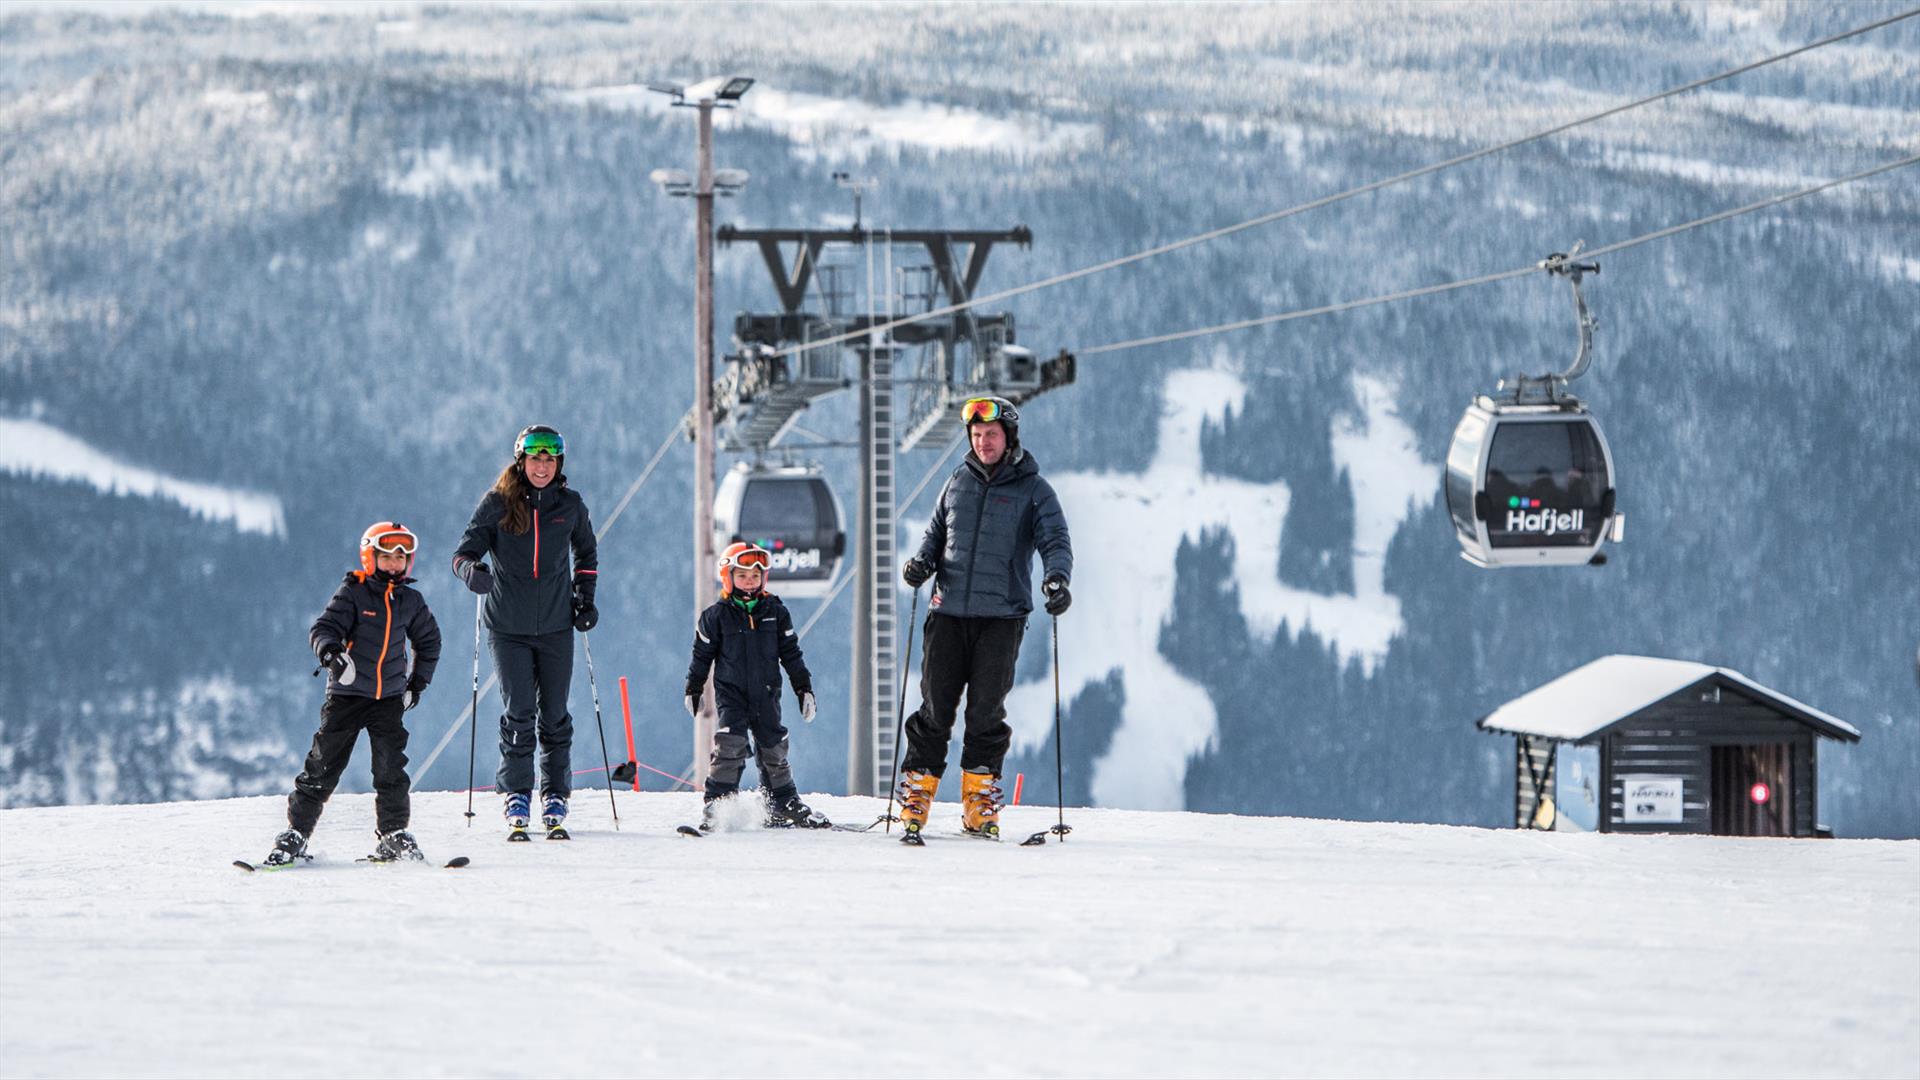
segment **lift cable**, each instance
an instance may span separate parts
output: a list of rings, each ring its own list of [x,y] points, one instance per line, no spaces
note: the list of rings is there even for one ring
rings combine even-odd
[[[775,358],[887,332],[900,327],[1059,285],[1241,232],[1489,156],[1759,69],[1819,48],[1868,33],[1919,15],[1918,7],[1819,40],[1522,137],[1231,225],[1027,284],[771,353]],[[1482,277],[1323,307],[1085,349],[1079,355],[1092,355],[1325,314],[1511,279],[1537,270],[1537,265]],[[1582,254],[1590,258],[1918,162],[1918,155],[1845,178]],[[684,427],[678,421],[595,537],[602,540],[639,491]],[[471,705],[463,711],[413,775],[423,777],[471,715]],[[809,620],[809,627],[834,600],[831,594]],[[935,464],[936,470],[957,445],[957,440]],[[498,677],[492,674],[482,692],[492,689]]]
[[[904,325],[935,318],[1059,285],[1241,232],[1483,158],[1759,69],[1819,48],[1868,33],[1919,15],[1919,7],[1822,39],[1534,133],[1281,210],[1274,211],[1234,224],[1033,282],[835,336],[772,352],[771,357],[789,356],[801,351],[883,333]]]
[[[1268,325],[1489,284],[1520,277],[1542,270],[1543,264],[1538,262],[1522,267],[1461,280],[1311,308],[1251,318],[1208,327],[1185,330],[1073,350],[1076,356],[1085,357]],[[1764,209],[1886,172],[1920,163],[1919,154],[1850,175],[1728,210],[1594,249],[1579,252],[1582,260],[1616,252],[1702,226]]]

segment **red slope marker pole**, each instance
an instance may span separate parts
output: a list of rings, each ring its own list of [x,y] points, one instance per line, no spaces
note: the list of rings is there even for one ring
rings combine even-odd
[[[629,755],[629,763],[637,762],[632,722],[627,678],[623,676],[618,679]],[[641,791],[637,768],[633,776],[632,790],[636,792]]]

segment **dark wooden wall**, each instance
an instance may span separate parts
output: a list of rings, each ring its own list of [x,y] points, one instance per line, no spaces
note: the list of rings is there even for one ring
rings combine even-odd
[[[1709,680],[1641,711],[1609,732],[1602,741],[1602,766],[1608,793],[1602,831],[1635,832],[1711,832],[1711,747],[1786,743],[1792,763],[1790,782],[1775,797],[1789,804],[1780,807],[1787,835],[1813,836],[1817,813],[1813,731],[1805,725],[1748,696],[1734,686]],[[1683,821],[1678,824],[1629,824],[1624,821],[1622,777],[1630,775],[1680,776],[1684,780]]]

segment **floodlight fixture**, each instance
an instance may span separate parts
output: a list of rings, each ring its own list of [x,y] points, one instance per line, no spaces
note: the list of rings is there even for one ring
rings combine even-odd
[[[649,179],[670,196],[684,196],[691,193],[695,180],[686,170],[667,168],[655,168],[649,175]]]

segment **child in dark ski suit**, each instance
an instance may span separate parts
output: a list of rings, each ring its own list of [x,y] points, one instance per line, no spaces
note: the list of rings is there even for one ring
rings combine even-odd
[[[367,730],[372,754],[378,841],[374,861],[423,858],[413,837],[406,830],[411,815],[405,749],[409,738],[401,715],[416,705],[435,672],[441,641],[436,622],[422,596],[408,585],[418,541],[412,532],[390,521],[368,527],[360,542],[361,569],[348,574],[310,630],[310,646],[329,675],[320,726],[288,803],[289,828],[277,837],[266,867],[287,866],[306,856],[306,842],[350,758],[361,729]],[[410,672],[406,644],[416,650]]]
[[[749,751],[755,754],[766,804],[766,824],[776,827],[825,827],[831,823],[800,801],[788,763],[788,733],[780,719],[779,693],[782,667],[798,699],[802,718],[810,724],[817,710],[809,676],[790,614],[780,600],[763,589],[772,558],[766,550],[746,543],[734,543],[721,556],[718,571],[723,595],[699,616],[685,691],[685,705],[690,715],[698,716],[700,700],[711,669],[718,717],[705,792],[706,807],[701,828],[710,832],[716,825],[718,801],[736,794]]]

